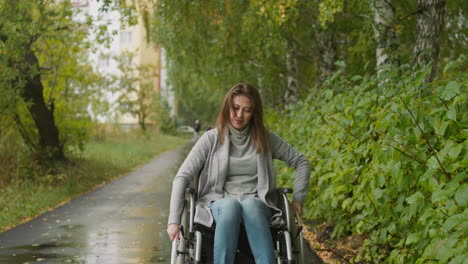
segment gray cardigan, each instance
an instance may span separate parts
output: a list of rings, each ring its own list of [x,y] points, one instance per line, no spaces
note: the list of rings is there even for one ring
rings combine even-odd
[[[229,152],[229,136],[227,132],[225,136],[224,144],[218,143],[218,134],[217,129],[212,129],[203,134],[194,146],[179,169],[173,181],[168,224],[180,224],[180,218],[182,213],[185,190],[198,174],[199,175],[198,192],[198,200],[196,205],[195,222],[211,228],[214,219],[208,206],[211,202],[223,198],[224,194],[224,182],[227,175]],[[273,165],[273,159],[278,159],[283,161],[296,170],[296,176],[293,197],[293,201],[303,204],[306,195],[308,190],[308,185],[310,177],[311,166],[306,157],[293,148],[278,136],[272,132],[268,130],[268,136],[270,143],[269,152],[260,154],[257,154],[258,172],[258,198],[267,204],[275,212],[270,220],[270,224],[274,225],[280,221],[281,212],[277,207],[277,197],[275,175]]]

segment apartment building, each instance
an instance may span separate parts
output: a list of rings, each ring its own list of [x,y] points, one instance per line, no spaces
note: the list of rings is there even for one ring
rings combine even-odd
[[[164,62],[162,60],[161,49],[154,46],[152,42],[147,39],[147,34],[142,16],[138,15],[138,20],[136,24],[130,26],[122,24],[119,11],[110,10],[102,11],[102,1],[92,0],[72,0],[71,3],[78,11],[76,17],[77,20],[82,20],[89,16],[93,18],[93,27],[101,27],[106,28],[105,34],[110,40],[106,45],[97,43],[89,55],[91,62],[100,73],[109,76],[120,76],[123,74],[119,69],[119,59],[121,63],[128,57],[127,63],[133,68],[137,69],[143,67],[151,69],[152,74],[146,74],[139,79],[144,79],[146,86],[151,85],[152,89],[165,97],[171,107],[174,105],[174,95],[166,85],[165,78]],[[102,122],[116,122],[126,126],[137,126],[138,122],[138,116],[128,114],[122,114],[119,110],[117,100],[121,96],[120,92],[106,93],[106,99],[112,107],[106,116],[99,116],[95,118]],[[95,32],[90,32],[90,38],[97,39]],[[127,94],[128,97],[135,97],[135,94]],[[148,124],[152,122],[151,119],[147,119]],[[137,90],[140,84],[136,82]]]

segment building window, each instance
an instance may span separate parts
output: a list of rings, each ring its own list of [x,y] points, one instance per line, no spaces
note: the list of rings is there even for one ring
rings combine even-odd
[[[120,43],[123,44],[131,44],[132,42],[132,32],[128,31],[124,31],[120,32]]]

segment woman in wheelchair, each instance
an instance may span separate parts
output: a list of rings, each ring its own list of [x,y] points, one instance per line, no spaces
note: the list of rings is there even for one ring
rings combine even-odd
[[[196,143],[179,169],[173,181],[167,232],[171,240],[179,239],[181,219],[184,204],[185,190],[194,179],[199,182],[196,187],[197,197],[194,222],[207,227],[215,226],[213,259],[215,263],[234,263],[241,222],[245,228],[250,247],[256,263],[275,263],[274,245],[269,226],[281,223],[283,213],[278,207],[278,197],[273,166],[273,159],[280,159],[296,170],[292,207],[300,214],[307,191],[311,167],[310,162],[300,153],[275,134],[265,128],[263,121],[263,112],[261,99],[258,90],[249,84],[240,83],[231,88],[226,94],[217,118],[217,127],[204,133]]]

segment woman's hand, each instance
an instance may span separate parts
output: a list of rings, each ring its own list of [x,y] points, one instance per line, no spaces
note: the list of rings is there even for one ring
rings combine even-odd
[[[179,240],[180,225],[178,224],[170,224],[167,229],[167,232],[171,241],[173,241],[175,239]]]
[[[302,206],[301,204],[297,202],[293,202],[292,205],[295,210],[296,211],[297,211],[299,215],[302,215]]]

